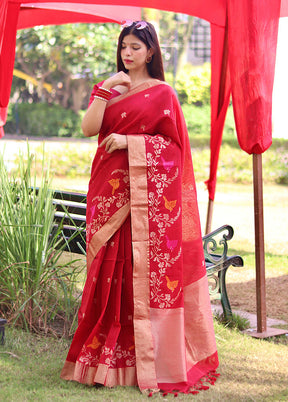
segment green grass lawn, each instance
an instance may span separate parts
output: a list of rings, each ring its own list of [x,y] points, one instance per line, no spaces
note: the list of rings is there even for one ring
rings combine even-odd
[[[7,337],[5,345],[0,347],[0,400],[4,402],[23,401],[135,401],[147,400],[147,396],[142,395],[137,388],[117,387],[112,389],[88,387],[77,383],[67,382],[60,379],[59,375],[67,353],[69,342],[62,339],[56,339],[33,335],[7,327]],[[220,362],[219,371],[221,375],[215,385],[195,396],[179,394],[177,400],[216,401],[284,401],[288,399],[288,351],[287,344],[277,344],[264,340],[257,340],[241,333],[224,328],[215,322],[215,329]],[[155,394],[151,400],[175,400],[172,395],[164,397]]]

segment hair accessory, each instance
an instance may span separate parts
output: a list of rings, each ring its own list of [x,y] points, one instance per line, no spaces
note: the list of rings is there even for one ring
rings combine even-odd
[[[146,28],[148,25],[146,21],[139,21],[125,20],[121,22],[121,27],[122,29],[125,28],[132,26],[135,22],[135,27],[137,30],[141,30]]]

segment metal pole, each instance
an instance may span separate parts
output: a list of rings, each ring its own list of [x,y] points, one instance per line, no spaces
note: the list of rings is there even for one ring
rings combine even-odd
[[[254,197],[254,208],[255,230],[255,252],[256,274],[256,294],[257,316],[257,332],[260,333],[267,331],[266,308],[266,294],[265,271],[265,257],[264,234],[263,204],[263,192],[262,169],[262,154],[253,154],[253,175]]]
[[[266,306],[266,295],[265,272],[265,250],[264,241],[263,196],[262,164],[262,154],[253,154],[253,177],[254,197],[255,241],[255,253],[256,275],[256,293],[257,315],[257,330],[252,330],[243,331],[255,338],[266,338],[280,335],[288,333],[288,331],[282,329],[267,327]]]
[[[210,199],[209,198],[207,211],[206,224],[205,235],[211,232],[212,220],[213,213],[214,201]]]

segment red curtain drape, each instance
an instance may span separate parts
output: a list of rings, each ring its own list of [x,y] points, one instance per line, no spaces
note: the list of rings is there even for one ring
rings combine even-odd
[[[1,69],[2,71],[1,65],[2,61],[1,57],[2,51],[2,46],[4,41],[4,37],[6,22],[8,4],[8,0],[3,0],[0,4],[0,78],[1,76]],[[5,107],[4,109],[0,107],[0,138],[4,135],[3,128],[4,123],[5,125],[6,119],[6,117],[7,111]]]
[[[281,0],[264,0],[260,2],[256,0],[244,0],[237,2],[228,0],[226,28],[211,24],[211,135],[210,146],[211,150],[210,163],[210,175],[207,184],[210,200],[214,200],[216,188],[217,170],[223,130],[227,109],[229,104],[231,88],[232,92],[233,107],[238,141],[241,148],[248,153],[263,153],[272,144],[272,95],[274,76],[280,6]]]
[[[241,148],[249,154],[259,154],[268,149],[272,142],[272,95],[274,76],[279,18],[281,0],[243,0],[239,1],[228,1],[228,31],[229,65],[231,80],[232,98],[238,142]]]
[[[12,82],[15,53],[16,37],[16,28],[20,4],[10,3],[6,0],[0,6],[0,56],[0,128],[0,138],[4,135],[3,126],[6,122],[7,110]]]
[[[209,178],[206,182],[210,200],[214,200],[215,196],[217,171],[219,155],[221,146],[223,129],[230,97],[230,79],[228,67],[228,33],[227,28],[211,24],[211,128],[210,147],[211,151],[210,156],[210,173]]]

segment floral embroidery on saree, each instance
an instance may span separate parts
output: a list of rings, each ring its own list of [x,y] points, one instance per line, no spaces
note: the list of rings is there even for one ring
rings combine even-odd
[[[100,362],[106,365],[110,368],[125,367],[131,367],[135,366],[136,362],[135,350],[134,346],[127,349],[123,349],[117,342],[115,348],[110,348],[104,345],[99,349],[98,354],[93,347],[91,351],[91,345],[84,345],[81,351],[81,354],[78,360],[79,362],[92,367],[97,367]]]
[[[117,175],[117,177],[113,177],[107,181],[111,189],[112,194],[108,196],[109,191],[107,191],[108,194],[95,196],[92,200],[92,205],[90,209],[92,218],[86,226],[86,241],[88,245],[91,238],[109,219],[114,211],[120,208],[129,202],[130,195],[129,190],[129,174],[128,170],[117,169],[111,172],[111,176]]]
[[[180,241],[170,238],[174,231],[175,224],[179,227],[179,223],[181,219],[181,212],[180,203],[174,198],[176,194],[173,194],[173,199],[170,200],[171,195],[169,191],[171,185],[179,180],[179,169],[174,160],[168,158],[172,154],[169,148],[174,148],[174,145],[169,138],[165,139],[160,136],[151,137],[145,136],[147,146],[149,150],[147,153],[147,179],[150,183],[148,196],[149,216],[150,227],[154,227],[150,234],[150,258],[151,262],[150,275],[151,306],[161,308],[172,308],[182,292],[182,288],[181,283],[177,280],[173,279],[173,269],[175,264],[181,257],[181,251]],[[149,145],[152,146],[153,152],[149,152],[150,149]]]

